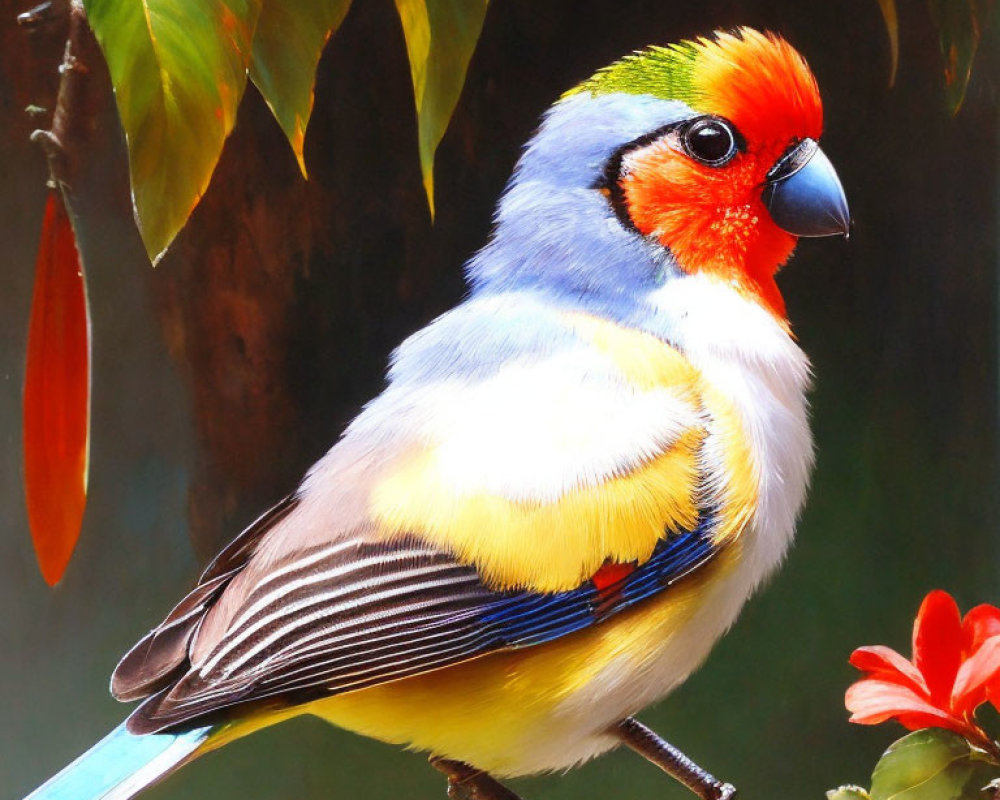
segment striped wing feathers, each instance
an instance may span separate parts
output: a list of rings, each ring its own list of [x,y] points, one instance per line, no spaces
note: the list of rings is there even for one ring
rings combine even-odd
[[[473,612],[491,599],[493,594],[480,583],[475,570],[415,542],[400,543],[391,549],[353,539],[333,547],[302,554],[297,563],[290,562],[284,575],[248,598],[243,612],[204,662],[192,667],[170,691],[153,697],[139,712],[154,730],[238,702],[309,690],[340,691],[418,672],[467,656],[457,648],[456,636],[471,633]]]
[[[145,636],[124,656],[115,669],[111,683],[111,692],[118,700],[127,701],[140,699],[167,686],[182,674],[188,655],[188,648],[206,613],[230,581],[245,565],[262,537],[293,510],[296,504],[295,496],[288,496],[256,520],[218,554],[201,575],[197,587],[181,600],[160,625]]]
[[[131,717],[130,728],[135,732],[153,732],[239,704],[279,697],[283,703],[300,703],[321,696],[359,689],[456,664],[497,650],[533,646],[590,627],[659,592],[702,565],[718,551],[710,537],[711,523],[708,517],[696,531],[662,540],[653,557],[610,585],[597,586],[592,580],[571,591],[547,594],[523,591],[497,593],[484,585],[476,570],[415,542],[396,542],[389,548],[355,540],[338,556],[332,553],[315,561],[308,579],[316,594],[290,597],[291,602],[259,602],[243,616],[205,662],[192,668],[169,689],[154,695]]]

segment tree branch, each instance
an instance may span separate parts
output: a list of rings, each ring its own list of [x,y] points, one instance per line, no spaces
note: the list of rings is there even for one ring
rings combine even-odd
[[[60,67],[60,84],[51,126],[48,130],[35,130],[30,139],[41,146],[47,156],[50,185],[60,188],[70,212],[74,184],[85,162],[86,154],[100,128],[98,121],[106,110],[109,96],[107,89],[109,78],[105,61],[95,38],[87,23],[84,7],[80,0],[50,0],[18,16],[18,23],[30,31],[67,15],[69,19],[69,31]]]

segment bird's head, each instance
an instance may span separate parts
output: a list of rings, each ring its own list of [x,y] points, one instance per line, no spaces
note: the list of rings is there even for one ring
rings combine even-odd
[[[640,239],[649,265],[657,260],[656,248],[680,274],[705,273],[730,282],[782,317],[785,309],[773,277],[790,256],[799,237],[848,234],[849,215],[843,190],[830,162],[816,144],[824,122],[817,83],[802,56],[780,37],[743,27],[733,32],[634,53],[603,69],[567,93],[553,107],[520,162],[499,210],[496,240],[503,242],[506,224],[518,231],[514,242],[519,248],[540,247],[550,275],[535,275],[579,292],[640,290],[651,274],[632,258],[632,266],[607,266],[607,248],[625,248],[635,257]],[[531,272],[523,263],[507,264],[524,276]],[[475,260],[470,269],[474,283],[478,276]]]

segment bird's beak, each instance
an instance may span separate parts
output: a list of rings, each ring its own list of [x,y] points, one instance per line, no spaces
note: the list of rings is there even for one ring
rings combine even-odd
[[[790,148],[767,174],[762,199],[774,222],[786,232],[799,237],[820,237],[840,234],[848,237],[850,230],[850,215],[844,191],[833,166],[814,140],[807,138]]]

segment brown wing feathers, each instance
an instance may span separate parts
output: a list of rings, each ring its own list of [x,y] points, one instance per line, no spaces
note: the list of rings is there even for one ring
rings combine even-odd
[[[198,586],[179,603],[159,626],[144,637],[121,659],[111,678],[111,693],[117,700],[128,701],[140,699],[167,686],[183,674],[188,655],[188,644],[212,602],[234,573],[230,572]]]
[[[419,672],[457,660],[449,644],[475,633],[473,613],[496,596],[482,584],[476,570],[413,540],[400,540],[388,545],[353,539],[299,552],[272,570],[244,599],[224,636],[204,659],[192,664],[185,648],[184,661],[165,672],[160,668],[146,676],[145,684],[153,691],[173,685],[148,699],[130,718],[129,729],[137,733],[159,730],[245,701],[321,688],[324,692],[341,691]],[[129,696],[140,696],[138,687]]]
[[[111,681],[111,691],[116,700],[127,701],[141,699],[167,686],[181,676],[188,666],[188,647],[204,616],[218,596],[236,574],[244,567],[262,537],[293,510],[297,502],[295,495],[289,495],[256,520],[228,545],[209,565],[200,577],[198,585],[175,607],[160,625],[145,636],[124,656],[115,669]]]

